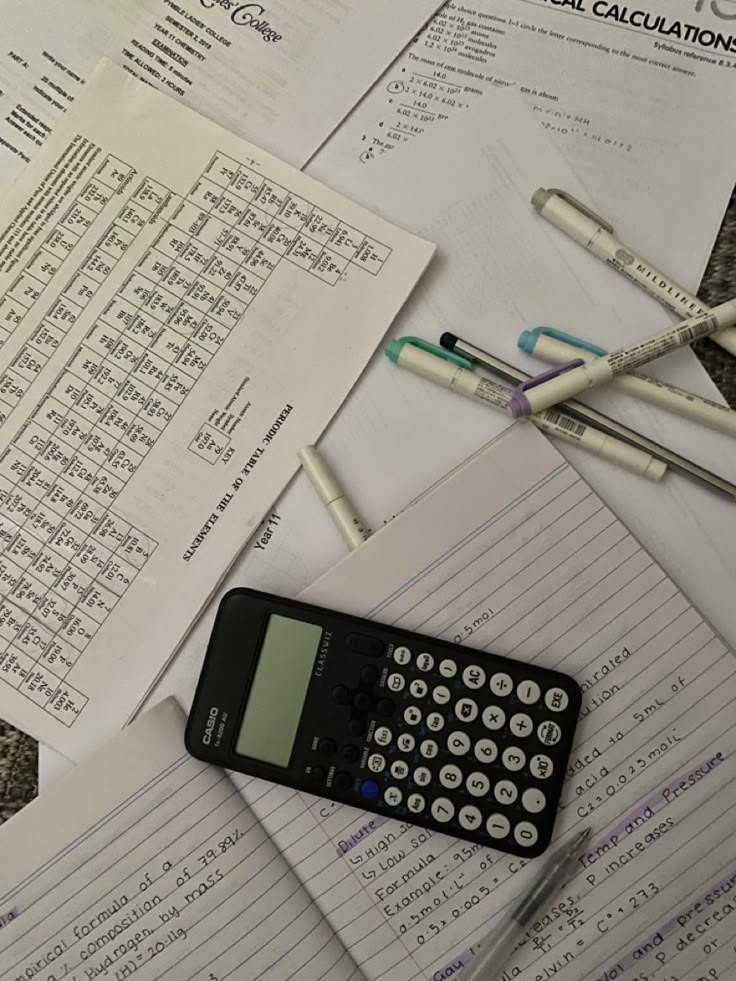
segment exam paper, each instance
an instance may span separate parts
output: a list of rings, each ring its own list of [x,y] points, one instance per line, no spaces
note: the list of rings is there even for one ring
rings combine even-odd
[[[310,981],[345,981],[355,969],[346,951],[224,772],[189,758],[183,749],[184,717],[174,701],[166,701],[129,728],[56,787],[31,804],[0,829],[0,978],[87,981],[96,978],[186,981],[224,981],[225,977],[285,981],[288,977]]]
[[[299,599],[570,673],[582,686],[583,704],[557,826],[558,841],[592,824],[595,834],[577,872],[542,918],[529,926],[524,943],[498,977],[526,981],[654,981],[732,980],[736,966],[733,927],[736,845],[733,834],[734,784],[736,777],[736,661],[731,651],[595,493],[532,426],[521,422],[490,444],[469,463],[305,591]],[[274,787],[263,797],[264,781],[250,780],[242,791],[368,977],[386,981],[455,976],[513,899],[521,896],[539,870],[520,859],[394,820]],[[456,760],[466,777],[477,765],[472,755]],[[396,783],[405,796],[414,788],[410,778]],[[491,797],[480,805],[485,817],[497,806]],[[407,762],[430,766],[417,752]],[[322,835],[323,849],[314,852],[315,834]],[[298,813],[298,833],[287,823]],[[434,781],[421,793],[432,797]]]
[[[27,4],[0,0],[3,40],[0,56],[0,186],[19,173],[24,163],[33,157],[76,97],[101,56],[105,55],[139,78],[297,166],[302,166],[440,4],[440,0],[374,0],[369,4],[356,0],[268,0],[264,3],[242,3],[235,0],[85,0],[36,0]]]
[[[0,711],[10,721],[72,758],[81,758],[123,725],[297,465],[297,449],[314,441],[348,392],[434,252],[434,247],[378,219],[285,164],[168,99],[107,62],[96,72],[70,115],[16,184],[0,215],[0,548]]]

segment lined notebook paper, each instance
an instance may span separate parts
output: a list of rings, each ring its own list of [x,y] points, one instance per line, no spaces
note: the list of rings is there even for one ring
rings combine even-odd
[[[306,600],[570,672],[584,688],[584,703],[557,830],[561,840],[591,822],[596,834],[579,870],[542,922],[535,924],[502,977],[527,981],[600,981],[658,979],[733,978],[736,962],[728,917],[736,878],[736,842],[731,811],[736,803],[736,662],[722,641],[586,483],[533,427],[521,424],[512,428],[301,595]],[[366,975],[371,979],[446,978],[457,974],[495,918],[525,887],[535,871],[518,858],[247,779],[242,792]]]

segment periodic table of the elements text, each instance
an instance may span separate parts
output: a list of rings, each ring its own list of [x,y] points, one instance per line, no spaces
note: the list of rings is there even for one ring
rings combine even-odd
[[[95,295],[145,228],[162,224],[152,243],[99,315],[0,456],[0,677],[65,726],[72,726],[89,699],[73,685],[74,666],[159,544],[149,534],[131,524],[113,505],[267,280],[284,259],[333,288],[351,265],[377,276],[392,250],[264,175],[256,168],[216,152],[185,197],[147,177],[140,179],[131,166],[108,153],[49,228],[47,234],[0,300],[0,346],[4,345],[44,297],[44,290],[114,196],[123,198],[121,208],[70,273],[67,282],[0,378],[0,422],[6,422]],[[227,441],[211,439],[211,427],[205,423],[189,447],[209,462]]]

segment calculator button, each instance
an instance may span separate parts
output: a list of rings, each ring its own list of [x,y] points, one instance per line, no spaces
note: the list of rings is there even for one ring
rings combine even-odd
[[[434,659],[432,655],[426,652],[422,652],[417,656],[416,665],[420,671],[427,672],[433,668],[434,664]]]
[[[486,830],[489,836],[495,839],[501,839],[506,837],[510,831],[510,823],[507,817],[502,814],[496,813],[490,815],[486,822]]]
[[[517,713],[510,718],[509,727],[511,733],[518,738],[522,738],[532,733],[533,729],[533,723],[530,717],[524,713]]]
[[[485,797],[490,789],[490,779],[483,773],[476,771],[469,775],[466,781],[466,788],[469,794],[475,797]]]
[[[383,698],[385,699],[379,699],[376,706],[376,710],[379,715],[386,717],[393,715],[394,711],[394,703],[389,699]]]
[[[475,757],[481,762],[487,764],[493,762],[496,758],[498,754],[496,743],[491,739],[483,738],[476,741],[474,752]]]
[[[448,736],[447,743],[447,748],[450,753],[456,756],[462,756],[469,752],[471,745],[471,741],[468,735],[461,731],[454,731]]]
[[[364,692],[357,692],[353,698],[353,704],[356,709],[362,712],[366,712],[372,709],[373,705],[373,700],[370,695]]]
[[[324,767],[320,766],[313,766],[311,769],[310,774],[312,778],[320,782],[324,780],[326,776],[326,771]]]
[[[546,798],[543,792],[536,788],[529,788],[523,792],[521,800],[524,809],[531,813],[540,813],[546,805]]]
[[[498,697],[504,697],[510,694],[513,689],[513,682],[510,676],[502,671],[493,675],[490,680],[490,688],[494,695]]]
[[[387,727],[381,726],[376,728],[373,737],[374,742],[380,746],[385,746],[391,743],[393,736],[391,730]]]
[[[431,809],[432,817],[439,823],[445,823],[451,820],[455,812],[455,807],[449,799],[442,797],[438,797],[432,802]]]
[[[516,800],[518,796],[518,791],[516,786],[511,780],[499,780],[494,787],[494,796],[499,803],[506,804],[513,804]]]
[[[514,829],[514,838],[519,845],[523,847],[532,847],[538,841],[538,832],[535,826],[529,822],[522,821],[517,824]]]
[[[457,665],[452,659],[443,659],[439,665],[439,672],[441,676],[447,679],[453,678],[457,672]]]
[[[326,756],[333,756],[337,748],[335,741],[329,738],[324,738],[318,741],[318,748],[321,753]]]
[[[537,727],[537,736],[540,742],[547,746],[551,746],[558,743],[562,734],[560,726],[551,721],[544,721]]]
[[[528,705],[535,704],[539,699],[541,694],[541,690],[539,686],[536,682],[529,680],[523,680],[517,687],[516,693],[518,698],[523,704]]]
[[[381,772],[385,769],[386,761],[383,755],[376,753],[369,755],[367,762],[368,769],[372,772],[377,773]]]
[[[420,793],[411,793],[407,799],[407,807],[410,812],[415,814],[420,813],[425,809],[425,799]]]
[[[422,679],[415,679],[410,684],[409,691],[412,696],[416,698],[424,698],[428,690],[428,684]]]
[[[467,722],[471,722],[478,716],[478,707],[475,701],[469,698],[460,698],[455,704],[455,715],[460,721]]]
[[[361,736],[365,731],[365,724],[361,718],[354,718],[349,720],[347,727],[348,732],[353,736]]]
[[[404,676],[398,673],[393,673],[388,676],[386,685],[389,690],[396,692],[403,690],[405,686],[405,680]]]
[[[502,754],[502,763],[507,769],[513,772],[523,769],[526,759],[525,753],[517,747],[512,746],[506,748]]]
[[[395,649],[393,653],[393,659],[395,663],[401,666],[404,666],[410,663],[411,659],[411,653],[410,649],[404,646],[400,646]]]
[[[459,810],[458,820],[461,827],[467,830],[473,831],[479,827],[481,822],[481,812],[475,805],[466,805]]]
[[[440,769],[439,774],[439,780],[442,785],[447,788],[456,788],[462,784],[462,772],[459,767],[453,764],[447,764]]]
[[[486,676],[485,671],[481,668],[475,665],[469,665],[463,670],[462,679],[466,687],[473,689],[479,689],[485,684]]]
[[[419,749],[422,756],[427,759],[432,759],[436,757],[438,753],[438,745],[433,739],[425,739],[420,745]]]
[[[361,669],[360,676],[362,682],[371,685],[377,681],[379,677],[379,670],[373,665],[366,665]]]
[[[361,785],[360,792],[362,797],[367,800],[375,800],[379,796],[380,790],[379,784],[373,780],[364,780]]]
[[[546,779],[553,773],[553,764],[551,759],[547,756],[543,754],[532,756],[530,763],[530,771],[533,776],[538,779]]]
[[[550,711],[561,712],[565,710],[570,702],[567,694],[562,688],[555,687],[550,689],[546,692],[544,701],[546,706]]]
[[[346,639],[346,644],[349,649],[364,656],[375,657],[379,657],[383,655],[387,645],[378,637],[354,633],[348,635]]]
[[[399,806],[403,798],[403,792],[397,787],[393,786],[389,786],[385,791],[383,796],[384,802],[393,807]]]
[[[448,703],[451,697],[450,689],[443,685],[438,685],[433,689],[432,698],[435,703],[439,705],[444,705]]]
[[[445,718],[440,712],[432,712],[427,716],[426,721],[427,727],[430,731],[435,732],[441,731],[445,724]]]
[[[390,774],[396,779],[403,779],[408,776],[409,770],[408,764],[403,760],[395,760],[390,767]]]
[[[411,752],[415,746],[415,737],[410,733],[401,733],[398,738],[397,741],[398,748],[403,752]]]
[[[332,698],[337,704],[344,705],[349,704],[350,700],[350,691],[345,685],[339,685],[332,689]]]
[[[332,782],[332,786],[340,790],[347,790],[353,785],[353,777],[348,771],[338,771],[333,777]]]
[[[413,705],[409,705],[404,711],[403,717],[406,723],[410,725],[417,725],[422,719],[422,713],[419,708]]]
[[[352,745],[344,745],[341,750],[341,756],[344,761],[348,763],[356,763],[360,756],[360,753],[357,746]]]
[[[423,787],[428,785],[431,781],[432,775],[430,770],[427,767],[421,766],[414,770],[413,777],[414,782],[419,786]]]
[[[495,731],[501,729],[505,723],[506,719],[505,712],[499,706],[487,706],[482,713],[482,722],[487,729]]]

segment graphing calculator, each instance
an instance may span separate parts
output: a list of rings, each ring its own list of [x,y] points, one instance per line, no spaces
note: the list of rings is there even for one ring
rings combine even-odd
[[[543,853],[550,841],[581,702],[579,685],[565,674],[246,588],[229,591],[220,604],[186,730],[186,748],[198,759],[517,855],[532,857]]]

